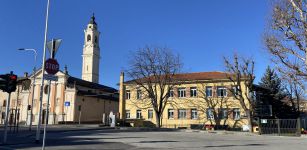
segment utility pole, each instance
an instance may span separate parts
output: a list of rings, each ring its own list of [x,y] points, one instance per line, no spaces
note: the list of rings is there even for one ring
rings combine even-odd
[[[42,109],[43,95],[44,79],[45,66],[46,56],[46,48],[47,38],[48,28],[48,24],[49,8],[50,0],[48,0],[47,3],[46,17],[45,24],[45,28],[44,43],[43,54],[42,71],[42,75],[40,93],[40,98],[39,102],[40,102],[39,106],[38,123],[36,133],[36,140],[35,138],[36,143],[39,143],[40,137],[41,122],[42,118],[41,119]]]

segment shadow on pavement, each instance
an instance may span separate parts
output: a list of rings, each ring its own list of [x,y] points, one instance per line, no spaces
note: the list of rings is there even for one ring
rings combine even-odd
[[[266,146],[266,144],[246,144],[244,145],[223,145],[209,146],[203,146],[206,148],[223,147],[238,147],[249,146],[247,147],[254,146]]]

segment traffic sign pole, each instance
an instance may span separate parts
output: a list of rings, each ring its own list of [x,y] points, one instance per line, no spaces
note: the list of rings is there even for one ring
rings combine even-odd
[[[45,120],[46,118],[45,123],[43,137],[43,144],[42,149],[44,150],[45,148],[46,133],[46,129],[48,124],[49,118],[49,108],[50,94],[51,84],[51,80],[49,80],[48,83],[49,87],[48,88],[48,95],[47,104],[46,113]]]
[[[3,144],[6,144],[7,140],[7,133],[8,119],[9,115],[7,114],[9,114],[10,102],[11,93],[8,93],[8,95],[6,103],[6,107],[5,122],[4,133]]]

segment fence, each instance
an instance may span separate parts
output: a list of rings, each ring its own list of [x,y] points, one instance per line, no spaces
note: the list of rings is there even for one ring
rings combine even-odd
[[[302,118],[304,119],[301,119],[301,128],[304,128],[302,129],[307,130],[307,119],[306,118]]]
[[[261,119],[259,125],[260,128],[259,133],[261,134],[265,134],[283,136],[300,136],[301,132],[299,119]]]

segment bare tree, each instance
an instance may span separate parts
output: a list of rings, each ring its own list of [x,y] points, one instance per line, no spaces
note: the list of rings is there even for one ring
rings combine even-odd
[[[169,48],[163,47],[159,47],[145,46],[144,48],[140,48],[134,53],[130,59],[130,66],[128,70],[126,70],[128,77],[132,80],[129,82],[142,91],[143,91],[142,100],[137,103],[141,103],[137,107],[146,109],[150,107],[154,110],[156,118],[156,126],[161,128],[161,117],[166,106],[168,102],[170,89],[178,83],[174,77],[174,75],[180,72],[182,65],[179,55],[174,54]]]
[[[234,86],[234,87],[235,88],[228,90],[232,92],[235,99],[239,100],[241,106],[245,112],[248,120],[248,124],[250,128],[251,133],[252,131],[252,123],[253,113],[255,105],[254,97],[251,94],[253,90],[254,74],[254,62],[252,59],[248,59],[242,58],[239,60],[238,56],[235,54],[232,61],[224,57],[224,59],[226,70],[229,74],[228,77]]]
[[[285,100],[286,100],[287,104],[291,105],[292,109],[297,112],[300,112],[300,109],[301,101],[305,99],[306,98],[304,92],[305,86],[306,85],[302,84],[302,79],[297,76],[293,75],[289,75],[289,72],[287,75],[283,74],[282,73],[282,78],[285,85],[285,89],[287,96]]]
[[[272,60],[280,67],[285,74],[291,74],[296,76],[303,77],[306,82],[307,78],[307,0],[282,0],[280,1],[276,1],[273,6],[273,10],[272,15],[270,19],[268,28],[265,33],[264,38],[265,45],[272,56]]]

